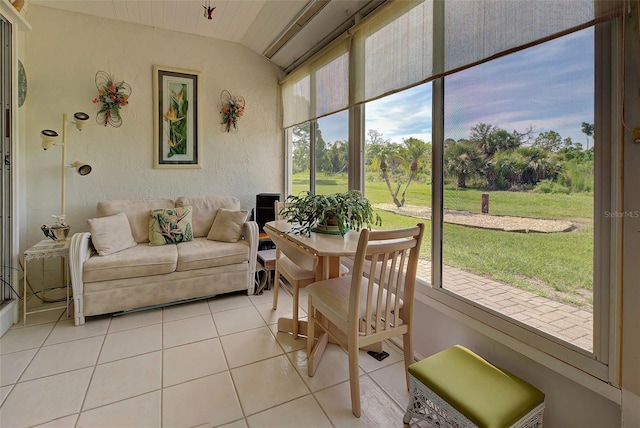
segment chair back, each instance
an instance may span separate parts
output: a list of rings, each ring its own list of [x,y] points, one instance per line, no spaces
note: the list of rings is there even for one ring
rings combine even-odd
[[[311,270],[315,271],[319,260],[318,257],[306,249],[297,245],[278,233],[274,233],[270,231],[267,231],[269,237],[276,246],[276,249],[292,261],[295,265],[304,270]]]
[[[282,202],[278,200],[277,199],[274,203],[275,217],[276,220],[282,220],[286,219],[286,217],[280,214],[280,211],[285,208],[286,208],[292,204],[289,202]]]
[[[424,231],[424,224],[420,223],[416,226],[403,229],[377,231],[361,230],[352,273],[349,304],[349,323],[354,328],[359,328],[359,336],[381,333],[411,322],[413,315],[413,305],[419,253]]]

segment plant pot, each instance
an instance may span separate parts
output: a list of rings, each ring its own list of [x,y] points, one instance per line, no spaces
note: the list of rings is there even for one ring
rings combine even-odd
[[[319,233],[341,235],[342,235],[338,226],[336,225],[326,225],[320,224],[310,230],[317,233]],[[346,227],[345,232],[345,233],[349,231],[351,229],[347,228]]]

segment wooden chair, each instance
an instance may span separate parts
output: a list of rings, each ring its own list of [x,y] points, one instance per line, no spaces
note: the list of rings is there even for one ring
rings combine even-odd
[[[316,268],[319,260],[317,256],[306,249],[298,246],[280,235],[272,236],[269,237],[276,246],[276,257],[274,277],[273,302],[273,310],[277,309],[279,289],[281,285],[285,291],[289,292],[289,289],[281,282],[280,277],[284,277],[291,286],[290,293],[293,299],[293,312],[292,316],[293,322],[292,333],[294,340],[299,337],[298,315],[299,311],[299,290],[316,281]],[[274,206],[276,220],[284,219],[285,217],[280,215],[280,211],[290,204],[285,202],[275,201]],[[345,266],[341,266],[341,275],[346,274],[349,269]]]
[[[309,306],[307,334],[309,338],[315,337],[315,326],[319,327],[323,332],[314,347],[314,340],[307,340],[308,365],[308,375],[313,377],[327,343],[329,335],[348,352],[352,411],[357,418],[361,413],[358,368],[359,349],[395,336],[403,335],[404,355],[406,370],[413,362],[412,327],[415,286],[419,253],[425,226],[421,223],[414,227],[404,229],[381,231],[361,230],[357,250],[351,275],[317,282],[308,286]],[[410,381],[407,375],[407,388]]]
[[[293,300],[293,312],[292,316],[293,322],[292,332],[294,339],[297,339],[299,334],[298,321],[299,289],[304,287],[316,281],[316,268],[319,260],[317,256],[305,249],[296,245],[281,235],[267,232],[272,241],[276,245],[275,280],[273,292],[273,310],[277,310],[278,298],[278,292],[281,285],[286,291],[290,291],[281,282],[280,276],[285,278],[292,288],[291,293]]]

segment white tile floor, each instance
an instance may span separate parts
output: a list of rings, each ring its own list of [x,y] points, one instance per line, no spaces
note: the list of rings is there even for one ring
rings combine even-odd
[[[295,342],[290,335],[276,332],[277,317],[291,314],[291,298],[282,292],[277,312],[271,309],[271,290],[262,295],[254,296],[234,294],[197,302],[117,316],[89,317],[85,325],[77,327],[60,310],[28,316],[28,326],[14,325],[0,340],[0,426],[7,428],[28,426],[65,427],[325,427],[400,427],[408,397],[404,381],[402,354],[393,345],[385,344],[389,357],[380,362],[360,351],[362,415],[358,420],[351,413],[346,352],[334,345],[330,345],[314,377],[310,379],[306,373],[306,341],[303,336]],[[301,316],[307,315],[301,307]]]

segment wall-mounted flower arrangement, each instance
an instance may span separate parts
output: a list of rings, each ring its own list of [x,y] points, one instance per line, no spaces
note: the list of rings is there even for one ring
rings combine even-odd
[[[240,117],[244,116],[245,106],[245,99],[241,96],[232,96],[229,91],[223,90],[221,94],[221,102],[222,128],[223,132],[237,132],[237,123]]]
[[[97,71],[95,78],[95,83],[98,90],[98,96],[93,99],[93,103],[101,105],[96,118],[98,124],[106,126],[108,124],[114,127],[120,127],[122,124],[122,119],[120,115],[120,108],[128,105],[128,101],[131,93],[131,88],[129,84],[123,81],[117,82],[107,73],[103,71]]]

